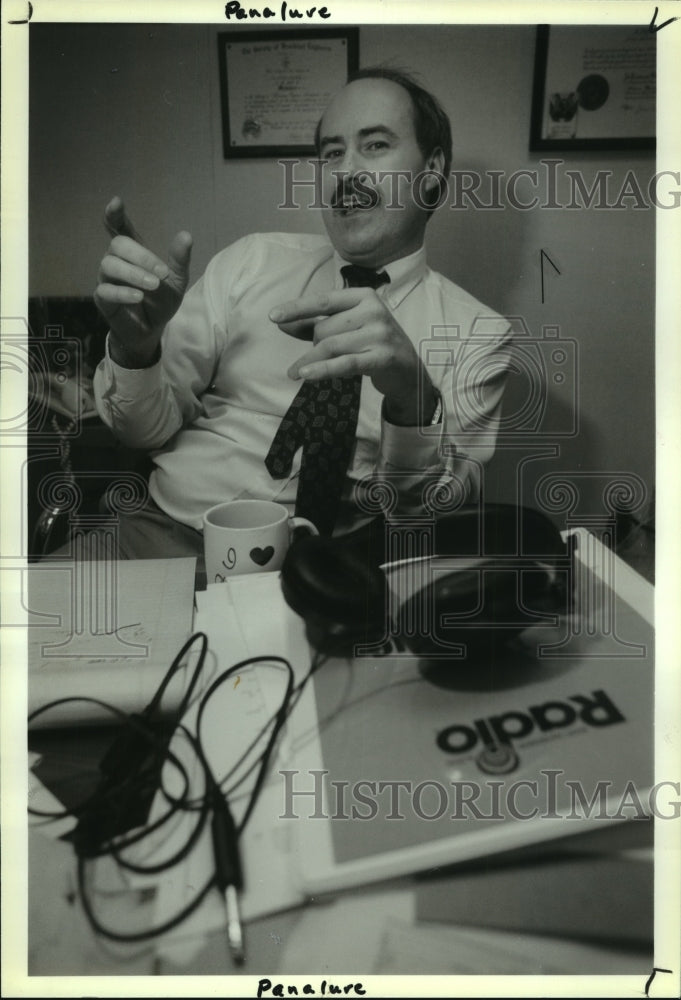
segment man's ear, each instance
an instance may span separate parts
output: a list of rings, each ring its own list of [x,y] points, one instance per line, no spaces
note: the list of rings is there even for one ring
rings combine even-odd
[[[445,159],[444,154],[441,148],[437,147],[431,153],[426,162],[426,170],[433,173],[426,179],[426,187],[429,191],[438,181],[435,173],[444,179],[444,169]]]
[[[424,206],[430,214],[439,206],[446,197],[447,189],[447,180],[444,175],[445,156],[441,148],[437,146],[426,160],[425,175],[422,179],[424,183],[422,190]]]

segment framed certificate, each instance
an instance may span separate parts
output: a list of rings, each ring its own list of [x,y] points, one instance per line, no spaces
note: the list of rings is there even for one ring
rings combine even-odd
[[[530,143],[530,151],[577,150],[655,149],[656,86],[656,32],[651,32],[647,26],[569,25],[539,25],[537,31]]]
[[[240,31],[222,32],[218,36],[224,158],[290,155],[315,153],[313,139],[316,126],[332,95],[346,83],[349,75],[358,68],[358,28],[336,28],[317,30],[261,31]]]

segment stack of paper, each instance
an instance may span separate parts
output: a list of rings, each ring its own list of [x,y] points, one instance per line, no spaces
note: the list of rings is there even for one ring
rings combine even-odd
[[[147,705],[192,629],[195,558],[158,560],[67,562],[46,563],[27,570],[28,646],[28,714],[52,701],[70,697],[79,699],[41,713],[31,723],[31,727],[70,725],[77,723],[117,723],[117,716],[87,698],[106,702],[125,712],[139,711]],[[170,685],[162,706],[170,710],[180,701],[184,688],[183,673]]]
[[[209,636],[210,664],[203,682],[203,690],[225,670],[250,657],[266,657],[263,662],[240,669],[215,691],[205,712],[201,732],[205,752],[218,783],[227,775],[261,731],[264,735],[222,787],[227,792],[262,752],[269,732],[268,723],[280,706],[289,676],[284,666],[269,657],[287,657],[299,682],[309,670],[310,656],[302,622],[286,605],[281,594],[278,572],[239,576],[197,594],[196,628]],[[293,732],[289,725],[283,735],[257,802],[240,842],[245,886],[241,901],[242,918],[248,920],[302,903],[304,896],[292,878],[291,839],[293,833],[276,821],[283,810],[281,779],[274,780],[280,767],[284,766]],[[212,876],[215,862],[208,828],[183,865],[165,874],[159,888],[156,919],[159,924],[183,908]],[[218,891],[210,893],[192,917],[158,943],[159,954],[169,954],[175,963],[190,959],[205,934],[224,927],[225,913]],[[249,800],[256,768],[228,799],[238,825]],[[300,702],[292,718],[296,732],[304,733],[314,722],[314,713],[310,716],[311,702]],[[178,843],[187,836],[195,819],[188,817],[177,831]],[[198,700],[184,721],[189,729],[193,729]],[[192,776],[198,791],[202,777],[195,766]],[[185,954],[178,950],[180,937],[185,940]],[[173,751],[182,752],[179,739],[172,747]]]

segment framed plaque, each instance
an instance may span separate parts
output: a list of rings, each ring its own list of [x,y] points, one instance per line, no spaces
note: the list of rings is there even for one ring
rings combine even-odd
[[[656,88],[656,32],[651,32],[647,26],[569,25],[539,25],[537,31],[530,143],[530,151],[579,150],[655,149]]]
[[[317,123],[332,95],[346,83],[349,75],[358,68],[358,28],[276,31],[224,31],[218,35],[224,158],[311,154],[315,152],[313,137]]]

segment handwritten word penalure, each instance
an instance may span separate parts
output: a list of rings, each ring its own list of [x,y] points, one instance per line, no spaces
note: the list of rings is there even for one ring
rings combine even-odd
[[[229,20],[234,19],[238,20],[251,19],[268,19],[277,17],[277,12],[268,6],[261,9],[252,7],[245,9],[238,0],[230,0],[225,6],[225,18]],[[326,6],[319,7],[313,6],[300,9],[288,6],[287,0],[283,0],[279,9],[281,21],[303,19],[312,19],[316,16],[325,20],[331,17],[331,13]]]
[[[328,995],[365,996],[366,992],[361,982],[349,983],[341,986],[323,979],[317,990],[311,983],[305,983],[300,989],[300,993],[298,987],[278,982],[273,984],[271,980],[264,978],[259,980],[257,992],[257,997],[269,996],[281,998],[292,996]]]

